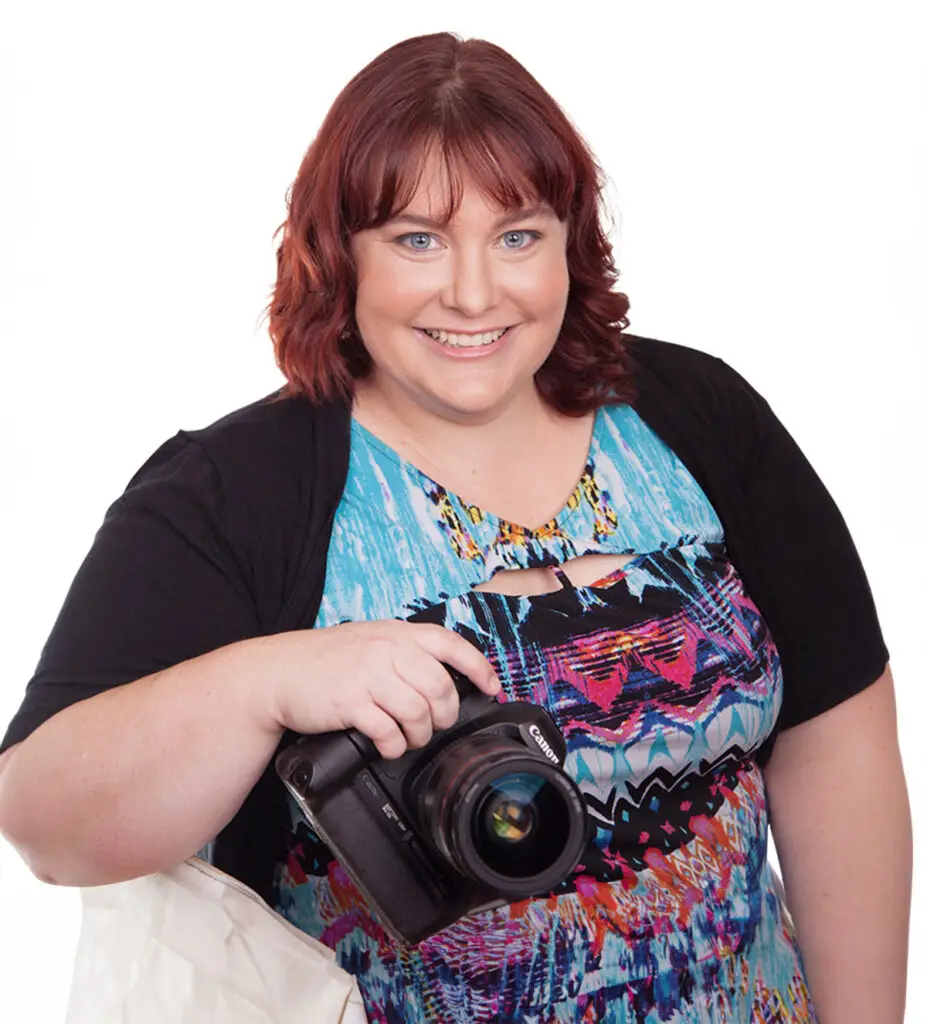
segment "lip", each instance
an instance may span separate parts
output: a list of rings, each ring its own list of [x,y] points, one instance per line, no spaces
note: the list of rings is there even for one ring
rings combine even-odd
[[[429,330],[437,332],[444,331],[449,334],[456,334],[466,336],[475,336],[479,334],[492,333],[501,330],[507,330],[515,325],[510,324],[508,325],[500,325],[477,330],[468,330],[468,331],[445,328],[415,328],[418,330]]]
[[[473,359],[484,358],[493,354],[506,345],[519,328],[519,323],[508,327],[500,338],[490,344],[478,347],[461,347],[457,348],[443,345],[437,341],[420,328],[412,328],[418,336],[423,339],[432,350],[447,358],[456,359]]]

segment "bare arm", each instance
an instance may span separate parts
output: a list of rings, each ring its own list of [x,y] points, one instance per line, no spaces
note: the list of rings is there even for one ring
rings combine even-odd
[[[262,640],[234,644],[76,703],[53,716],[7,755],[0,774],[0,828],[37,876],[46,881],[68,885],[97,885],[145,874],[180,862],[207,842],[231,819],[269,760],[282,733],[260,709],[254,693],[260,677]]]
[[[54,715],[0,762],[0,831],[17,848],[37,877],[56,884],[90,886],[123,880],[171,867],[197,851],[229,822],[269,762],[285,727],[304,734],[356,727],[371,737],[385,756],[400,756],[408,745],[424,746],[435,728],[446,728],[457,718],[458,697],[442,661],[455,667],[488,693],[499,692],[495,675],[486,657],[459,635],[440,626],[393,621],[352,624],[240,641],[76,703]]]
[[[889,667],[882,677],[866,690],[825,713],[780,734],[765,773],[773,834],[781,864],[788,903],[796,926],[814,1004],[822,1024],[903,1024],[912,869],[912,832],[907,792],[897,739],[894,688]]]

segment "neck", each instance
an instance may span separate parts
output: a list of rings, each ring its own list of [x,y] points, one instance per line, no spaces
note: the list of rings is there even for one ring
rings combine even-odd
[[[507,463],[513,448],[536,443],[565,418],[545,404],[533,385],[514,396],[503,406],[479,415],[467,416],[447,410],[429,408],[404,396],[387,394],[373,382],[363,382],[355,392],[352,415],[367,429],[426,471],[439,470],[448,464],[471,468],[474,473],[487,470],[500,460]]]

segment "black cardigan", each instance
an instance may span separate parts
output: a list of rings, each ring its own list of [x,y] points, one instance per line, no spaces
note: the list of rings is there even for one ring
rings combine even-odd
[[[71,703],[243,638],[313,626],[321,600],[329,536],[346,477],[350,440],[350,407],[341,401],[315,407],[303,399],[260,400],[200,430],[179,432],[148,459],[110,509],[69,591],[20,708],[9,727],[0,750],[27,737],[40,723]],[[769,626],[781,657],[785,693],[777,731],[818,715],[873,683],[883,672],[888,656],[867,579],[841,514],[807,460],[758,392],[721,360],[692,348],[626,335],[638,394],[630,404],[686,465],[720,516],[731,560]],[[278,838],[286,820],[285,791],[270,767],[216,842],[215,863],[269,899]],[[775,733],[757,755],[764,765],[775,741]]]

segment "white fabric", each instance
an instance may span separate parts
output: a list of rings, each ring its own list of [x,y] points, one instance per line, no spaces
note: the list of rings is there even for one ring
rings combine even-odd
[[[172,870],[124,882],[82,890],[83,915],[66,1024],[364,1024],[367,1018],[353,977],[335,964],[333,951],[293,927],[246,886],[195,857]]]

